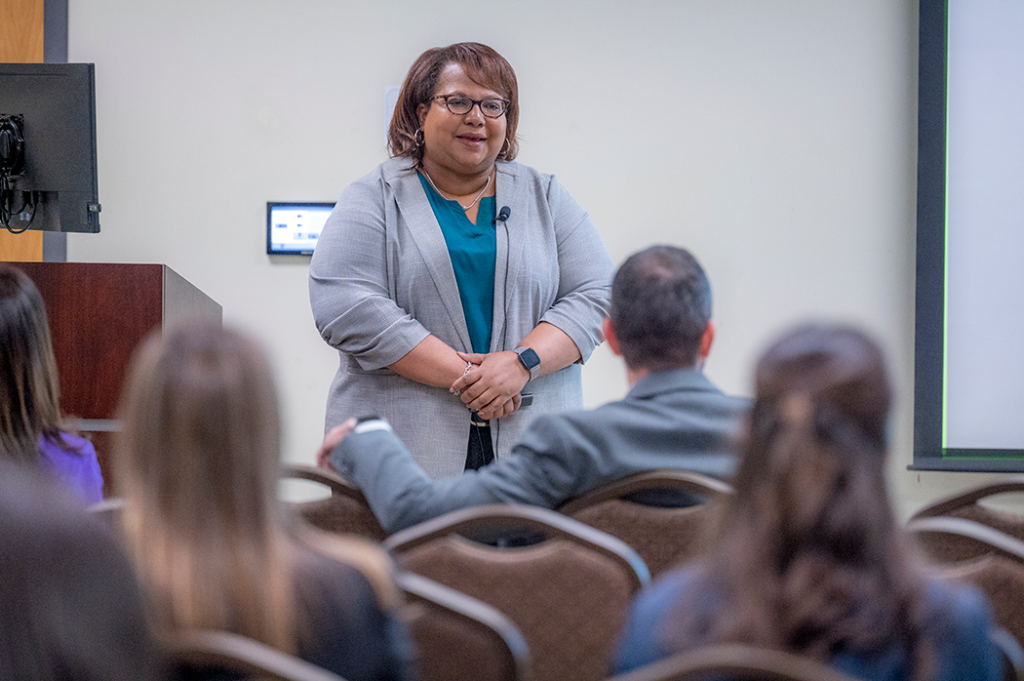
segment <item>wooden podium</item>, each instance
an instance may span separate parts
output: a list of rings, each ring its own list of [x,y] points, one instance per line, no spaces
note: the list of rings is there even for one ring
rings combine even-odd
[[[136,347],[150,331],[191,319],[222,320],[222,307],[164,264],[124,264],[27,262],[10,264],[22,270],[34,281],[45,301],[60,380],[62,412],[72,419],[79,419],[78,428],[94,442],[105,479],[105,495],[112,494],[108,472],[109,433],[119,428],[115,418],[121,388],[129,361]]]

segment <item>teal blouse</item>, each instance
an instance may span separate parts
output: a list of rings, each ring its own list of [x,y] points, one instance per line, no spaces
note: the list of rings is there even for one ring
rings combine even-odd
[[[471,222],[458,202],[445,199],[432,187],[421,172],[419,178],[445,239],[453,269],[474,353],[485,353],[490,352],[493,313],[496,243],[494,223],[496,202],[494,196],[480,198],[476,225]]]

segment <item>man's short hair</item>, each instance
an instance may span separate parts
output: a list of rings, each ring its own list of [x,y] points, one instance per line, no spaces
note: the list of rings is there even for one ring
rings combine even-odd
[[[656,371],[692,366],[696,363],[702,337],[711,317],[711,291],[709,282],[700,264],[687,250],[672,246],[656,245],[630,256],[619,269],[613,281],[610,318],[627,366],[632,369],[644,368]]]

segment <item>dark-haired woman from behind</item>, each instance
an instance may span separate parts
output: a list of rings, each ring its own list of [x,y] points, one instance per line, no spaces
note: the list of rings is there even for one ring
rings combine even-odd
[[[81,508],[56,482],[26,467],[0,460],[0,681],[164,681],[168,678],[162,655],[147,626],[142,597],[130,564],[105,526]]]
[[[121,402],[123,430],[115,448],[115,474],[125,499],[124,528],[129,549],[146,594],[158,635],[169,637],[182,630],[209,629],[235,632],[297,656],[352,681],[403,680],[409,678],[409,643],[390,612],[398,599],[386,555],[378,548],[354,539],[322,534],[296,526],[277,497],[281,434],[277,401],[269,366],[263,352],[247,336],[212,325],[177,328],[149,338],[134,358]],[[186,678],[212,678],[202,673],[189,673]]]
[[[0,264],[0,457],[46,470],[85,503],[102,501],[103,480],[92,443],[66,431],[59,405],[59,386],[55,361],[44,302],[38,290],[28,276],[13,267]]]
[[[615,662],[622,672],[686,650],[717,643],[743,643],[806,655],[867,681],[994,681],[1001,678],[1000,657],[988,638],[991,622],[987,600],[974,588],[957,588],[926,580],[898,526],[888,499],[885,477],[886,429],[892,392],[879,346],[859,332],[845,327],[810,326],[788,333],[769,348],[756,367],[756,394],[733,498],[724,510],[705,560],[668,574],[636,601]]]

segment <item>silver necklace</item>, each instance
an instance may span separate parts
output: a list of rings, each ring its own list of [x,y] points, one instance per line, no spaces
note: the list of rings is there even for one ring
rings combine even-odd
[[[480,199],[489,186],[491,177],[489,173],[485,185],[476,198],[468,205],[459,204],[464,211],[467,211],[473,207]],[[444,193],[439,190],[426,170],[424,168],[423,173],[430,184],[439,195],[448,200]]]

